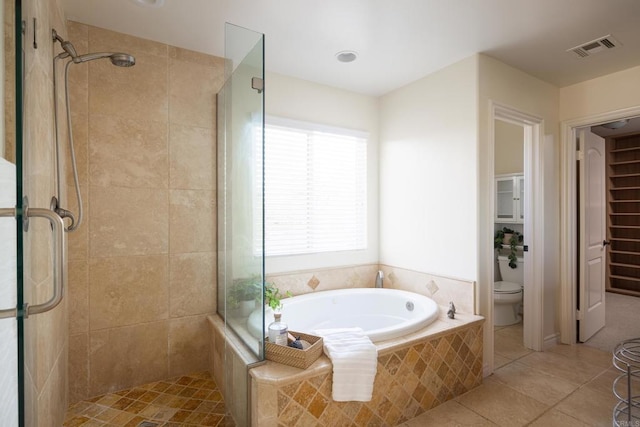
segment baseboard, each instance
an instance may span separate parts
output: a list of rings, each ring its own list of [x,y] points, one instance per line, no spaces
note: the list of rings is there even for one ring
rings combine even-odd
[[[558,344],[560,334],[556,332],[557,333],[555,333],[544,338],[543,343],[543,351],[545,351],[553,347]]]
[[[483,363],[483,378],[485,378],[492,374],[493,371],[489,365],[485,363],[484,365]]]

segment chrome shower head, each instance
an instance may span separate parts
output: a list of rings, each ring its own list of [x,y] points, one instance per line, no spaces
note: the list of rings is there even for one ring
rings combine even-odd
[[[110,59],[113,65],[121,67],[129,67],[134,66],[136,62],[134,56],[124,53],[115,53],[110,56]]]
[[[81,63],[104,58],[109,58],[112,64],[121,67],[130,67],[135,65],[135,59],[132,55],[121,53],[99,52],[101,53],[92,53],[73,57],[73,63]]]

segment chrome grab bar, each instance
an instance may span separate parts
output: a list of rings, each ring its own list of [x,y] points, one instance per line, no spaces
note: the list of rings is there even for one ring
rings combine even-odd
[[[64,290],[63,286],[64,282],[64,267],[65,263],[64,254],[64,222],[55,212],[48,209],[34,208],[25,208],[24,215],[28,217],[38,217],[48,219],[52,227],[53,235],[53,295],[49,300],[41,304],[31,305],[25,303],[21,313],[15,308],[0,310],[0,318],[5,318],[16,317],[20,314],[27,318],[29,315],[42,313],[53,309],[62,301]],[[2,208],[0,211],[0,217],[16,217],[16,208]]]

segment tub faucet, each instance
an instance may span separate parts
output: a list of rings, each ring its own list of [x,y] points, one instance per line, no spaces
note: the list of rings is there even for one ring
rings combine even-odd
[[[449,304],[449,308],[447,313],[448,317],[448,318],[453,319],[455,318],[456,309],[454,304],[453,301],[450,301]]]
[[[375,288],[383,288],[384,273],[380,270],[379,270],[376,276],[375,284]]]

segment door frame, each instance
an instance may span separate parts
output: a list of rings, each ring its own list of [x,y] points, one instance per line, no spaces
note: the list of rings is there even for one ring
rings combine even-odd
[[[544,236],[543,157],[543,142],[544,120],[540,117],[528,114],[510,106],[490,100],[489,129],[489,167],[487,173],[491,175],[489,181],[493,187],[495,180],[495,120],[500,120],[524,127],[525,218],[524,235],[529,248],[525,269],[524,314],[524,324],[523,339],[525,347],[538,351],[543,350],[544,341],[543,336],[543,285],[544,271],[543,258]],[[491,214],[486,225],[491,235],[483,244],[492,249],[480,252],[486,254],[480,262],[494,266],[493,235],[495,212],[495,192],[492,186],[489,203]],[[489,368],[493,372],[493,289],[494,273],[493,266],[490,270],[488,291],[490,295],[487,313],[487,323],[492,326],[484,329],[491,336],[488,340],[491,344]]]
[[[561,146],[560,161],[561,185],[560,192],[561,196],[560,227],[560,303],[559,310],[560,342],[567,344],[575,344],[577,340],[577,329],[576,320],[577,302],[576,298],[577,286],[577,273],[578,263],[576,245],[578,233],[576,226],[576,219],[578,214],[576,180],[577,169],[576,164],[577,156],[576,141],[578,128],[597,125],[626,118],[640,116],[640,105],[586,116],[561,122]]]

